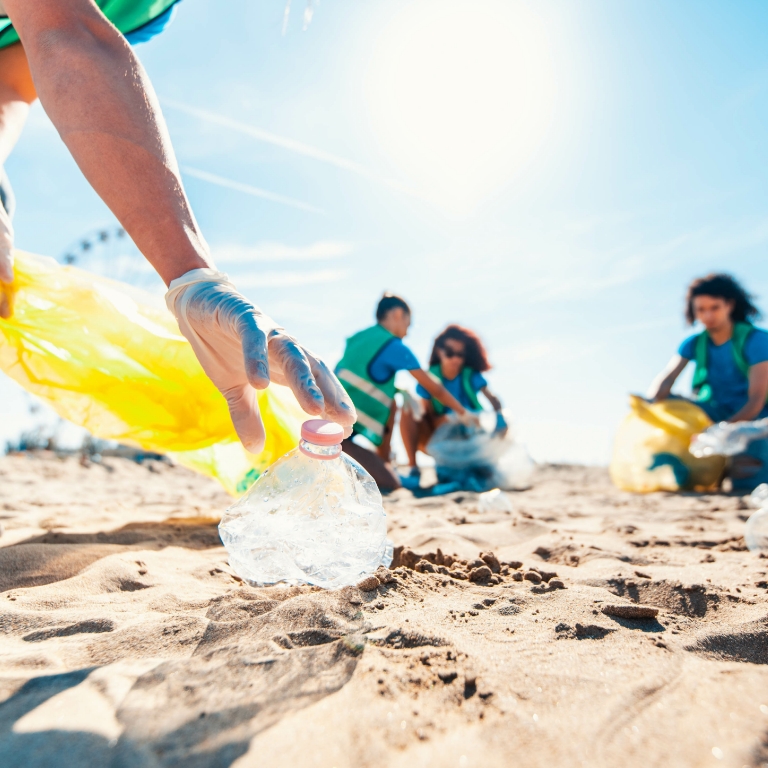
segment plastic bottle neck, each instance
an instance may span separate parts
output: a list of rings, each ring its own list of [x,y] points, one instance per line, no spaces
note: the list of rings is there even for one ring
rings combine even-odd
[[[339,457],[342,451],[341,444],[324,445],[318,445],[302,439],[299,445],[299,450],[305,455],[318,460],[331,460]]]

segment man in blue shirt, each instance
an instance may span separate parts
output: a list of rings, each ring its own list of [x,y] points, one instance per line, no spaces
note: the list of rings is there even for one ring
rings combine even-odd
[[[401,297],[386,293],[379,302],[376,312],[376,324],[357,333],[347,339],[344,354],[335,371],[355,406],[357,419],[353,427],[354,434],[363,436],[376,447],[376,454],[349,439],[344,441],[342,449],[361,464],[374,478],[383,492],[400,488],[401,481],[390,464],[390,444],[396,412],[395,396],[396,392],[395,375],[402,370],[408,371],[427,392],[445,407],[454,410],[459,417],[471,417],[469,410],[438,381],[420,366],[416,356],[403,342],[411,323],[411,309]]]

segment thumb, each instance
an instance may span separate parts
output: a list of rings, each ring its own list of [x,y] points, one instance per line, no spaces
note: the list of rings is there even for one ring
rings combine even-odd
[[[232,422],[239,439],[247,451],[256,454],[260,453],[264,448],[266,436],[262,419],[259,410],[256,392],[252,387],[246,385],[223,393],[227,401]]]

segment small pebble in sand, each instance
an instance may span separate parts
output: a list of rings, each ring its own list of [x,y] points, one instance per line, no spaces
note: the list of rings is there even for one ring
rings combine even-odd
[[[479,582],[488,580],[493,576],[491,569],[486,565],[481,565],[483,566],[473,568],[469,575],[469,580],[473,582]]]
[[[449,575],[453,578],[459,580],[467,580],[468,576],[465,572],[458,570],[449,571]]]
[[[381,584],[391,583],[395,581],[395,577],[393,573],[388,568],[380,567],[375,574]]]
[[[525,573],[523,578],[528,581],[532,582],[534,584],[540,584],[542,581],[542,577],[537,571],[530,570]]]
[[[549,580],[549,585],[551,589],[564,589],[566,588],[564,583],[561,579],[557,578],[553,578]]]
[[[604,614],[617,617],[629,619],[650,619],[654,618],[658,615],[659,609],[651,606],[606,604],[601,609]]]
[[[515,581],[519,582],[523,580],[523,575],[521,572],[517,571],[512,574],[512,579]]]
[[[379,579],[375,576],[370,576],[363,579],[356,585],[358,589],[364,592],[370,592],[376,590],[380,585]]]
[[[500,572],[501,568],[501,564],[496,556],[493,552],[482,552],[480,555],[480,559],[491,569],[492,573],[496,574]]]

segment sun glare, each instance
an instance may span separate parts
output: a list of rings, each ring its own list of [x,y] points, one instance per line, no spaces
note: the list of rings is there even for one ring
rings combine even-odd
[[[367,95],[372,129],[381,147],[422,196],[460,217],[471,213],[478,203],[512,180],[536,152],[552,120],[555,96],[555,77],[545,28],[526,5],[510,0],[421,0],[413,3],[385,28],[372,54],[367,80]]]

